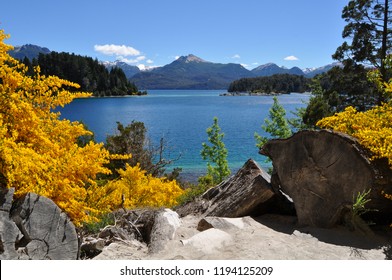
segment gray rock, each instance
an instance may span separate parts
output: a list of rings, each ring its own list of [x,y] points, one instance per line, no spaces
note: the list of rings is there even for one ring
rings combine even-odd
[[[353,199],[358,193],[371,188],[371,192],[368,198],[372,200],[365,206],[370,209],[377,209],[379,213],[392,214],[392,204],[380,195],[382,190],[391,193],[392,178],[391,171],[387,165],[379,162],[369,162],[369,152],[360,145],[357,140],[344,134],[322,130],[320,131],[301,131],[286,139],[270,140],[260,149],[260,153],[270,157],[273,163],[272,187],[281,190],[293,199],[298,218],[299,224],[320,227],[331,227],[339,223],[352,207]]]
[[[94,260],[136,260],[145,259],[148,253],[148,249],[146,245],[136,240],[132,240],[130,241],[116,242],[109,245],[103,248],[102,252],[98,256],[94,257]]]
[[[90,238],[86,238],[81,245],[81,251],[83,255],[88,256],[95,256],[102,252],[106,244],[106,240],[101,238],[94,238],[88,237]]]
[[[250,217],[234,218],[233,218],[211,217],[205,217],[198,222],[197,228],[199,231],[203,231],[208,229],[213,228],[225,231],[225,232],[229,232],[235,230],[243,229],[249,225],[248,218]]]
[[[229,245],[233,244],[233,237],[228,233],[224,231],[214,228],[210,228],[195,235],[190,238],[185,240],[181,240],[181,243],[190,251],[200,251],[206,254],[211,254],[216,253],[224,248]]]

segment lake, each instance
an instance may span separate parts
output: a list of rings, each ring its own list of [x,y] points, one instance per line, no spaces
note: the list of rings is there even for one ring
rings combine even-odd
[[[107,135],[116,134],[117,120],[125,126],[134,120],[143,122],[148,130],[149,137],[156,146],[162,136],[167,140],[168,152],[167,157],[172,158],[181,157],[170,169],[176,167],[182,167],[184,177],[192,180],[206,172],[206,162],[201,159],[200,152],[202,148],[202,142],[207,142],[206,129],[212,125],[214,116],[218,117],[218,122],[225,136],[223,140],[228,150],[229,167],[234,171],[241,167],[249,158],[253,158],[262,166],[269,165],[264,162],[265,158],[258,154],[258,150],[255,145],[254,132],[265,135],[261,129],[264,119],[267,118],[269,109],[273,103],[273,96],[218,96],[225,91],[219,90],[149,90],[147,96],[137,96],[77,99],[60,110],[62,117],[75,121],[83,121],[95,135],[95,139],[99,142],[104,142]],[[279,101],[287,111],[288,117],[292,116],[291,112],[296,108],[306,106],[305,102],[309,99],[309,95],[294,93],[290,94],[277,96]]]

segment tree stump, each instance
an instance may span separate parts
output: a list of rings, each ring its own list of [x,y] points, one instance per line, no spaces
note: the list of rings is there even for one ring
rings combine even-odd
[[[371,162],[369,152],[359,144],[357,140],[347,135],[324,130],[319,131],[301,131],[286,139],[270,140],[260,149],[260,153],[271,158],[273,163],[273,169],[272,182],[274,189],[280,189],[293,199],[298,218],[299,224],[304,225],[322,227],[331,227],[340,222],[346,212],[351,211],[354,197],[359,193],[371,189],[369,196],[370,202],[365,206],[370,209],[378,209],[377,215],[381,214],[392,215],[392,203],[383,197],[381,191],[391,193],[392,180],[391,171],[385,162]]]
[[[0,254],[0,259],[32,259],[36,260],[51,259],[61,260],[62,259],[77,259],[79,246],[78,243],[78,237],[74,226],[67,216],[54,202],[47,198],[31,193],[13,202],[12,207],[9,207],[12,200],[13,189],[2,194],[3,199],[0,199],[3,203],[0,209],[0,231],[2,247]]]

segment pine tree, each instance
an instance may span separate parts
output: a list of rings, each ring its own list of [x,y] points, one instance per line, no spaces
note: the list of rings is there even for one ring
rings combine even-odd
[[[289,124],[286,118],[286,112],[282,105],[281,106],[276,96],[272,98],[274,102],[272,106],[269,111],[269,118],[264,119],[264,123],[261,128],[271,136],[271,137],[262,136],[255,132],[256,146],[260,148],[270,139],[273,138],[289,138],[292,134]]]
[[[206,130],[208,136],[208,140],[212,145],[207,145],[206,143],[202,143],[202,147],[201,155],[204,160],[208,160],[207,167],[207,176],[212,176],[212,184],[217,184],[223,181],[227,177],[229,176],[231,172],[228,166],[227,155],[228,157],[228,152],[223,141],[224,133],[221,133],[221,129],[218,124],[218,118],[214,117],[213,121],[213,125]]]
[[[388,81],[390,77],[385,64],[385,60],[392,50],[392,45],[390,44],[392,37],[392,32],[391,4],[389,0],[352,0],[343,8],[342,17],[347,23],[342,34],[343,38],[350,38],[351,43],[344,42],[336,51],[333,58],[345,63],[360,63],[369,64],[380,70],[381,76],[384,81]],[[378,95],[378,104],[380,105],[385,100],[381,90]]]

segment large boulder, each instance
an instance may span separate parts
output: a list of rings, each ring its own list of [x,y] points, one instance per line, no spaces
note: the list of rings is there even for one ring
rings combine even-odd
[[[370,209],[377,209],[376,215],[383,214],[390,215],[392,211],[392,203],[381,195],[382,191],[392,194],[392,174],[387,164],[379,162],[373,162],[369,160],[370,156],[369,152],[359,144],[357,140],[347,135],[324,130],[319,131],[301,131],[286,139],[270,140],[260,149],[260,153],[271,158],[273,163],[272,185],[275,190],[280,189],[293,199],[298,218],[298,224],[321,227],[331,227],[340,222],[347,213],[351,211],[354,197],[359,193],[371,189],[368,198],[372,200],[365,206]]]
[[[3,189],[0,195],[2,204],[0,207],[0,235],[2,247],[0,251],[0,259],[33,259],[37,260],[48,259],[77,259],[79,247],[78,242],[78,238],[75,227],[67,216],[54,202],[47,198],[31,193],[29,193],[22,197],[12,202],[13,196],[13,189],[9,190]]]

